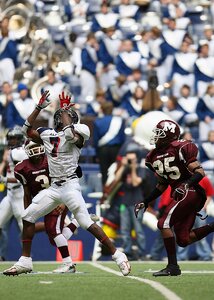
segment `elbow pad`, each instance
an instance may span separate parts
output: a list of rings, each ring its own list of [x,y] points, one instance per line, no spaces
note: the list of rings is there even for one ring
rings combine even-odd
[[[75,124],[73,125],[75,132],[76,132],[81,136],[82,136],[84,140],[88,140],[90,137],[90,131],[88,126],[84,124]]]

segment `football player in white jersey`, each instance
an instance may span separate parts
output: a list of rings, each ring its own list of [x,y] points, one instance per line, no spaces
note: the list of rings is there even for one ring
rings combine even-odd
[[[23,188],[21,184],[15,179],[14,172],[14,168],[17,163],[27,158],[23,145],[24,141],[24,135],[21,127],[17,126],[9,130],[6,137],[8,144],[8,150],[5,151],[4,156],[6,170],[6,176],[0,175],[0,182],[6,184],[7,190],[7,194],[3,199],[0,204],[0,229],[14,216],[16,219],[21,232],[23,228],[22,217],[24,211],[23,196]]]
[[[45,91],[42,95],[38,104],[35,109],[26,120],[23,129],[26,133],[33,141],[44,145],[48,161],[49,171],[51,179],[51,183],[50,187],[42,191],[32,199],[32,204],[24,211],[23,219],[26,224],[23,231],[23,240],[29,240],[30,245],[34,235],[29,234],[27,224],[35,223],[38,218],[47,214],[59,204],[64,203],[73,214],[75,218],[81,227],[87,230],[95,236],[103,245],[107,247],[117,265],[124,276],[126,276],[131,272],[131,267],[125,254],[116,249],[114,245],[100,227],[95,223],[91,219],[87,209],[86,204],[82,196],[81,189],[76,171],[78,164],[80,153],[85,141],[89,139],[90,133],[88,126],[79,123],[78,117],[74,110],[70,108],[75,104],[71,104],[71,95],[65,95],[64,91],[59,95],[60,107],[54,114],[54,129],[48,128],[38,128],[37,130],[31,129],[35,121],[41,110],[50,104],[49,91]],[[16,275],[31,272],[33,268],[29,245],[24,242],[23,247],[22,255],[16,264],[2,273],[6,275]]]

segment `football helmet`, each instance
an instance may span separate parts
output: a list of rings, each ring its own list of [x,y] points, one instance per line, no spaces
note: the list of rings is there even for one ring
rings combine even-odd
[[[61,121],[61,117],[62,113],[64,110],[65,109],[59,108],[54,114],[54,124],[55,128],[59,128],[64,126],[63,125]],[[79,122],[79,118],[78,115],[75,110],[71,109],[66,110],[72,119],[72,124],[77,124]]]
[[[159,146],[160,145],[165,145],[173,141],[178,139],[180,135],[180,130],[179,125],[175,122],[171,120],[161,120],[163,121],[158,122],[155,128],[153,129],[154,135],[151,136],[150,140],[150,144],[153,145]]]
[[[18,147],[23,145],[25,141],[25,138],[22,129],[22,127],[18,126],[14,126],[13,128],[9,129],[6,135],[6,137],[7,143],[10,148],[13,148]]]
[[[43,145],[39,144],[36,143],[30,140],[27,140],[25,144],[25,151],[29,158],[40,155],[43,155],[45,153],[45,149]]]

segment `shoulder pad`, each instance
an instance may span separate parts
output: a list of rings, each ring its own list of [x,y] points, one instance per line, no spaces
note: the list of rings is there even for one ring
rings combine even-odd
[[[177,140],[172,142],[171,141],[171,145],[174,147],[179,147],[189,144],[193,143],[194,142],[187,140],[189,141],[185,140]]]
[[[38,129],[37,127],[37,132],[40,134],[45,131],[48,130],[53,130],[53,128],[45,127],[39,127]]]

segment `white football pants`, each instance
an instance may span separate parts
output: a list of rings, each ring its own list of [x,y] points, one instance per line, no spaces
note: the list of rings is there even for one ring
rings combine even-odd
[[[54,182],[49,188],[43,190],[37,195],[33,198],[32,202],[29,207],[25,210],[23,215],[23,219],[34,224],[36,220],[52,211],[55,207],[61,203],[64,203],[73,214],[75,218],[79,224],[82,228],[87,229],[94,223],[91,219],[87,209],[86,204],[82,196],[81,189],[79,183],[79,179],[75,178],[68,181],[61,186],[57,186]]]

